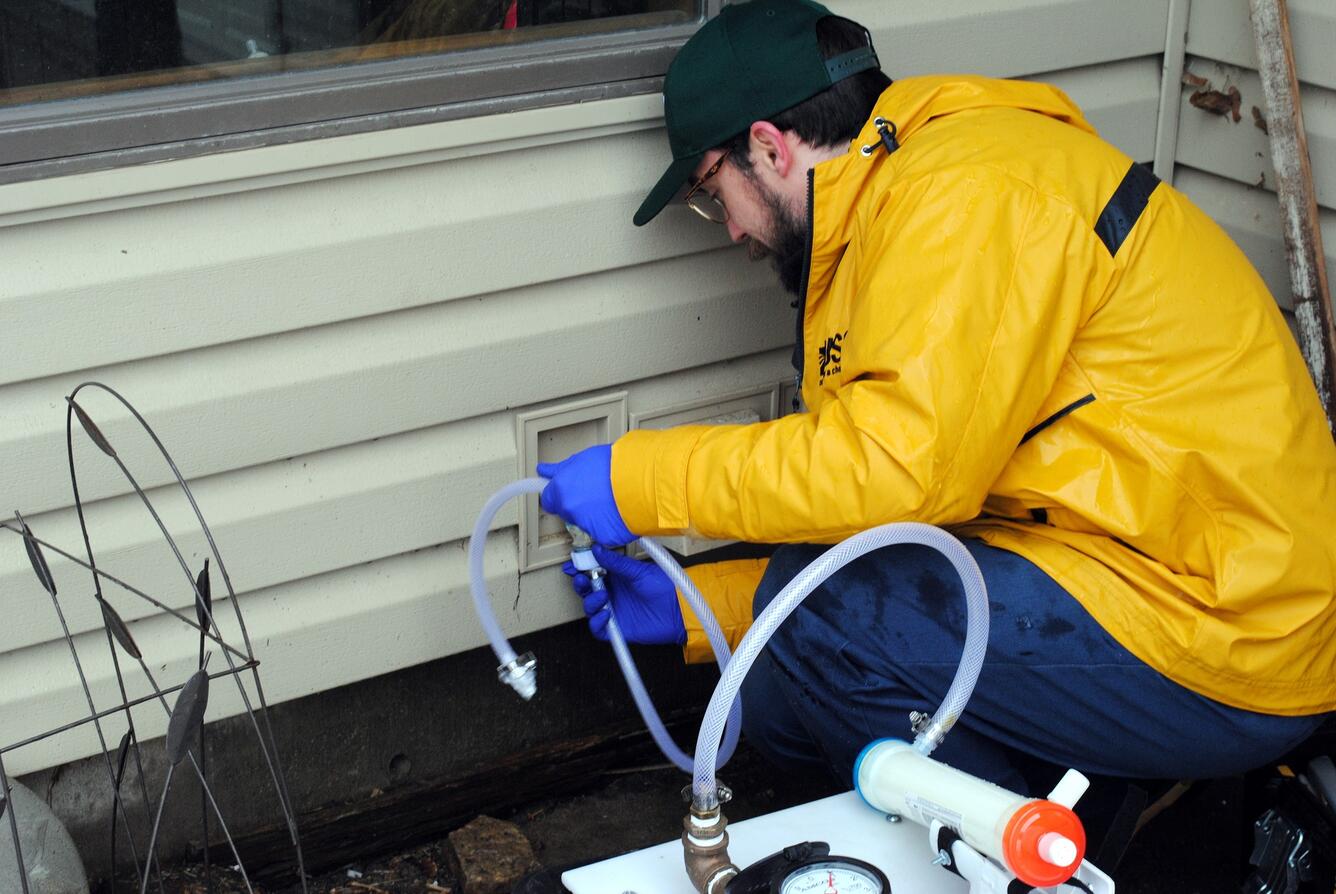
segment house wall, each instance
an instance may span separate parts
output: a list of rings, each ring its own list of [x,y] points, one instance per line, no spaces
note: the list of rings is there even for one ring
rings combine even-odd
[[[486,495],[523,473],[518,415],[601,397],[608,415],[538,436],[535,449],[552,454],[669,412],[774,414],[787,406],[793,314],[770,274],[681,207],[638,230],[629,217],[667,159],[657,94],[376,132],[0,186],[0,450],[4,496],[44,540],[81,552],[65,454],[65,398],[81,381],[108,383],[137,406],[175,456],[214,532],[244,612],[271,703],[284,702],[420,665],[483,645],[467,591],[465,541]],[[885,68],[895,76],[954,70],[1054,81],[1081,104],[1102,134],[1140,161],[1153,162],[1161,135],[1162,63],[1175,0],[911,0],[836,0],[830,7],[870,26]],[[49,598],[35,580],[17,536],[0,553],[0,713],[5,741],[19,741],[88,712]],[[99,566],[186,614],[194,599],[181,569],[127,482],[75,427],[75,462]],[[1252,126],[1195,120],[1186,106],[1179,119],[1178,180],[1222,216],[1274,276],[1268,196],[1248,187],[1266,163],[1248,158]],[[545,629],[580,616],[542,529],[521,531],[513,504],[496,517],[485,553],[495,609],[509,634]],[[86,389],[79,398],[153,499],[194,574],[208,553],[153,446],[109,396]],[[88,572],[48,552],[63,608],[99,708],[118,699]],[[113,587],[107,596],[128,623],[160,685],[180,684],[195,668],[197,637],[172,616]],[[28,773],[98,753],[99,739],[87,725],[5,755],[8,772]],[[1229,65],[1248,65],[1246,43],[1222,24],[1217,35],[1194,34],[1187,51]],[[1301,46],[1314,103],[1329,112],[1336,73],[1313,41]],[[1193,126],[1226,130],[1239,148],[1201,157]],[[235,689],[214,684],[210,720],[242,710]],[[136,715],[143,740],[165,731],[165,714],[151,705]],[[1293,4],[1299,22],[1333,21],[1315,0]],[[215,568],[216,615],[236,634]],[[1317,119],[1309,125],[1315,153],[1334,152]],[[105,732],[113,748],[124,727],[109,717]],[[148,692],[137,671],[130,673],[131,697]],[[1333,170],[1319,191],[1332,202]]]
[[[1265,103],[1259,80],[1247,0],[1199,1],[1192,3],[1187,25],[1185,68],[1188,74],[1210,81],[1209,88],[1228,94],[1230,87],[1239,89],[1240,119],[1214,114],[1192,104],[1192,95],[1205,88],[1185,83],[1177,93],[1178,121],[1172,172],[1173,184],[1191,197],[1232,235],[1257,267],[1281,306],[1289,312],[1293,303],[1267,134],[1255,123],[1255,115],[1265,116]],[[1336,61],[1329,49],[1336,45],[1336,6],[1325,0],[1287,0],[1305,124],[1330,278],[1336,258]]]

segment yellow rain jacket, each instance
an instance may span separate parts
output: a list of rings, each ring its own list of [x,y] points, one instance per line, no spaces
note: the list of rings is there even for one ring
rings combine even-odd
[[[889,154],[871,119],[846,155],[817,165],[812,175],[810,264],[801,322],[802,396],[809,411],[758,424],[630,432],[612,447],[615,500],[630,530],[643,534],[690,533],[755,542],[834,542],[874,525],[905,519],[932,523],[1026,557],[1063,586],[1127,649],[1172,680],[1226,704],[1273,714],[1300,715],[1336,709],[1336,447],[1293,337],[1261,279],[1225,233],[1187,199],[1098,137],[1064,93],[1047,85],[960,76],[902,79],[882,94],[873,114],[895,124],[901,147]],[[750,600],[765,563],[748,560],[692,569],[735,644],[751,621]],[[688,609],[689,660],[708,652]]]

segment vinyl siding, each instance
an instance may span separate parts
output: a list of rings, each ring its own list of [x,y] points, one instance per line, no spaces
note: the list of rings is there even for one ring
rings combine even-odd
[[[0,451],[5,495],[41,536],[77,553],[81,543],[66,470],[63,397],[82,381],[102,381],[123,392],[153,424],[193,484],[241,599],[270,701],[283,701],[484,644],[469,602],[464,544],[485,496],[520,474],[514,416],[551,403],[623,390],[632,414],[777,385],[790,379],[791,310],[769,274],[683,208],[672,208],[646,229],[632,228],[629,216],[666,161],[659,96],[644,96],[278,146],[0,187]],[[885,68],[895,76],[954,70],[1052,81],[1073,95],[1103,135],[1141,161],[1153,161],[1169,1],[849,1],[830,6],[870,26]],[[6,742],[18,740],[87,712],[57,621],[14,536],[0,554],[6,623],[0,624],[0,709]],[[189,613],[192,594],[131,489],[77,430],[76,458],[99,566]],[[556,567],[521,574],[514,506],[497,516],[488,547],[488,573],[501,623],[512,634],[572,620],[580,612]],[[87,391],[84,405],[154,497],[195,571],[206,547],[152,448],[109,399]],[[197,639],[174,619],[115,589],[109,591],[163,685],[181,682],[193,667]],[[114,703],[115,687],[86,571],[48,556],[100,708]],[[98,740],[87,726],[5,757],[10,773],[23,773],[95,753]],[[215,684],[210,718],[239,711],[235,690]],[[143,739],[162,732],[166,718],[150,707],[137,713]],[[1229,182],[1228,170],[1184,173]],[[113,746],[122,728],[106,723]]]
[[[1185,85],[1181,92],[1174,183],[1224,226],[1257,266],[1279,304],[1289,312],[1293,305],[1279,205],[1274,192],[1275,178],[1266,134],[1254,124],[1253,106],[1265,115],[1265,102],[1258,77],[1247,0],[1198,1],[1192,4],[1189,20],[1186,67],[1191,74],[1206,78],[1219,90],[1237,87],[1241,97],[1240,122],[1204,111],[1189,103],[1195,88]],[[1329,49],[1336,44],[1336,6],[1327,0],[1288,0],[1288,10],[1315,189],[1319,205],[1329,276],[1336,272],[1336,134],[1336,58]]]

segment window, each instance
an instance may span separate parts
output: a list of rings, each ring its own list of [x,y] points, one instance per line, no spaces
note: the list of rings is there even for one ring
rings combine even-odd
[[[248,145],[288,141],[503,110],[656,90],[673,52],[721,0],[155,0],[18,0],[0,3],[0,182]]]

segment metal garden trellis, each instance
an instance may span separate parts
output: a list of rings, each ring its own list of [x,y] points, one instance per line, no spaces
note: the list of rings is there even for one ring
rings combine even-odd
[[[84,545],[84,560],[36,536],[18,511],[13,522],[0,521],[0,527],[21,537],[37,579],[50,597],[87,703],[88,714],[0,748],[0,811],[7,819],[24,894],[31,894],[24,865],[15,810],[8,810],[10,787],[4,766],[4,754],[90,723],[96,730],[112,796],[111,851],[113,863],[121,829],[131,849],[141,894],[146,891],[155,875],[161,890],[157,853],[162,815],[176,769],[184,763],[195,773],[202,790],[201,820],[209,891],[213,889],[207,862],[210,816],[217,820],[248,890],[254,891],[209,783],[204,756],[204,718],[211,680],[226,677],[235,683],[261,751],[291,838],[301,890],[306,891],[306,875],[295,814],[278,755],[254,651],[228,571],[210,529],[175,461],[144,417],[114,389],[95,381],[80,384],[67,398],[66,443],[70,479]],[[91,544],[74,459],[74,419],[91,440],[114,463],[142,502],[171,550],[193,592],[196,611],[194,619],[98,567]],[[103,433],[75,399],[86,388],[102,390],[118,400],[152,440],[190,506],[207,541],[212,563],[222,578],[242,639],[241,649],[228,642],[214,617],[209,557],[198,574],[192,572],[173,537],[149,497]],[[119,704],[99,708],[95,701],[43,550],[47,550],[90,571],[120,696]],[[183,683],[163,688],[154,677],[125,621],[103,595],[103,582],[146,601],[199,633],[198,669]],[[144,777],[141,745],[136,732],[133,709],[156,702],[167,715],[167,774],[154,810]],[[129,757],[134,759],[145,811],[141,828],[150,828],[145,854],[140,855],[132,822],[121,791]],[[121,652],[138,665],[153,694],[130,699],[121,665]],[[124,715],[126,730],[114,753],[109,747],[102,721],[114,715]],[[211,641],[223,657],[227,668],[209,672],[206,644]],[[260,709],[254,707],[243,677],[249,672]],[[166,696],[179,693],[171,706]]]

